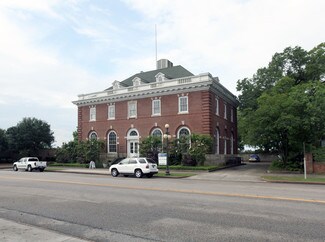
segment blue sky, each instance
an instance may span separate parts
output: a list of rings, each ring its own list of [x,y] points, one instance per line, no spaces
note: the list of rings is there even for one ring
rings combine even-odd
[[[325,0],[245,0],[115,0],[0,0],[0,128],[5,129],[15,125],[25,117],[36,117],[49,123],[54,133],[57,146],[72,139],[72,133],[77,127],[77,108],[71,103],[80,94],[104,90],[115,80],[121,81],[138,72],[155,69],[155,23],[158,31],[158,58],[168,58],[176,65],[182,65],[194,74],[209,72],[214,76],[218,76],[225,87],[236,94],[236,83],[238,79],[249,77],[259,68],[268,64],[274,52],[281,52],[285,47],[298,45],[308,50],[325,40]]]

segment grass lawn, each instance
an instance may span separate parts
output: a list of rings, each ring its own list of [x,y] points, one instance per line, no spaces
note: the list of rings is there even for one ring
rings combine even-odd
[[[301,183],[299,182],[316,183],[324,183],[325,185],[325,177],[308,177],[308,174],[306,179],[305,180],[303,175],[300,176],[262,176],[262,178],[268,181],[280,181],[297,182]]]
[[[170,171],[170,175],[166,175],[165,172],[166,171],[159,171],[159,173],[154,175],[154,176],[161,177],[166,177],[179,178],[183,178],[192,176],[196,175],[195,173],[191,173],[177,172]]]

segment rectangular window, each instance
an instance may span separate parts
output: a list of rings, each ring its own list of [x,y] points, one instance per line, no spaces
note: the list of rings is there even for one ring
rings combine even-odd
[[[128,103],[128,118],[136,118],[137,116],[137,102],[135,101],[131,101],[129,102]]]
[[[234,122],[234,111],[232,107],[231,110],[231,122]]]
[[[95,107],[90,107],[90,121],[96,121],[96,107],[94,106]]]
[[[153,116],[157,115],[161,115],[161,103],[159,99],[155,99],[157,100],[152,100],[152,114]]]
[[[179,98],[179,113],[188,113],[188,96],[182,96],[180,97]]]
[[[108,108],[108,119],[112,120],[115,119],[115,105],[109,105]]]
[[[218,97],[214,100],[216,100],[216,115],[219,115],[219,98]]]
[[[227,119],[227,105],[225,102],[224,107],[224,119]]]

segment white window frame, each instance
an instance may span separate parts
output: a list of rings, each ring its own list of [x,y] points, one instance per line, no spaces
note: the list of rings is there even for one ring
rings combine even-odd
[[[227,140],[225,137],[224,142],[224,153],[226,156],[227,152]]]
[[[160,116],[161,114],[161,100],[159,99],[155,99],[153,100],[152,101],[152,116]],[[158,102],[158,107],[155,106],[155,104],[157,104]]]
[[[231,106],[231,111],[230,109],[231,113],[231,117],[229,118],[231,118],[231,122],[234,122],[234,110]]]
[[[92,136],[95,135],[96,136],[95,140],[98,140],[98,135],[95,131],[91,131],[93,132],[90,132],[88,138],[89,140],[93,140]]]
[[[129,101],[128,104],[128,118],[137,118],[137,101]]]
[[[178,101],[178,108],[179,112],[177,113],[181,114],[184,113],[188,113],[189,111],[188,100],[188,96],[179,96]],[[186,111],[185,108],[183,111],[182,109],[184,104],[182,104],[182,100],[187,100],[185,101],[186,107]]]
[[[96,121],[96,106],[91,106],[89,112],[89,120],[92,121]]]
[[[108,108],[108,119],[111,120],[115,120],[115,114],[116,116],[115,109],[115,104],[111,104],[113,105],[109,105]]]
[[[227,119],[227,103],[224,103],[224,119],[228,120]]]
[[[107,147],[108,153],[117,153],[117,135],[115,131],[110,131],[107,136]],[[115,151],[111,151],[110,149],[110,145],[113,145],[110,143],[110,136],[113,132],[115,135],[115,144],[112,144],[115,145]]]
[[[215,143],[216,141],[215,147],[216,151],[215,152],[216,154],[220,154],[220,132],[219,128],[216,128],[215,131]]]
[[[219,99],[217,96],[215,100],[216,102],[216,115],[220,116],[219,115]]]
[[[182,129],[186,129],[188,132],[188,138],[187,136],[188,140],[189,143],[188,143],[191,148],[191,131],[188,127],[184,126],[183,126],[181,127],[177,130],[177,136],[178,140],[180,137],[180,133]]]

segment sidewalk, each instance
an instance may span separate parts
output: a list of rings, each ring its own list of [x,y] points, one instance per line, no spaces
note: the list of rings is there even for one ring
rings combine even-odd
[[[77,238],[65,235],[52,231],[45,229],[38,228],[34,226],[27,225],[18,223],[8,220],[0,218],[0,241],[3,242],[21,241],[22,242],[45,242],[43,241],[52,242],[84,242],[88,241]]]

